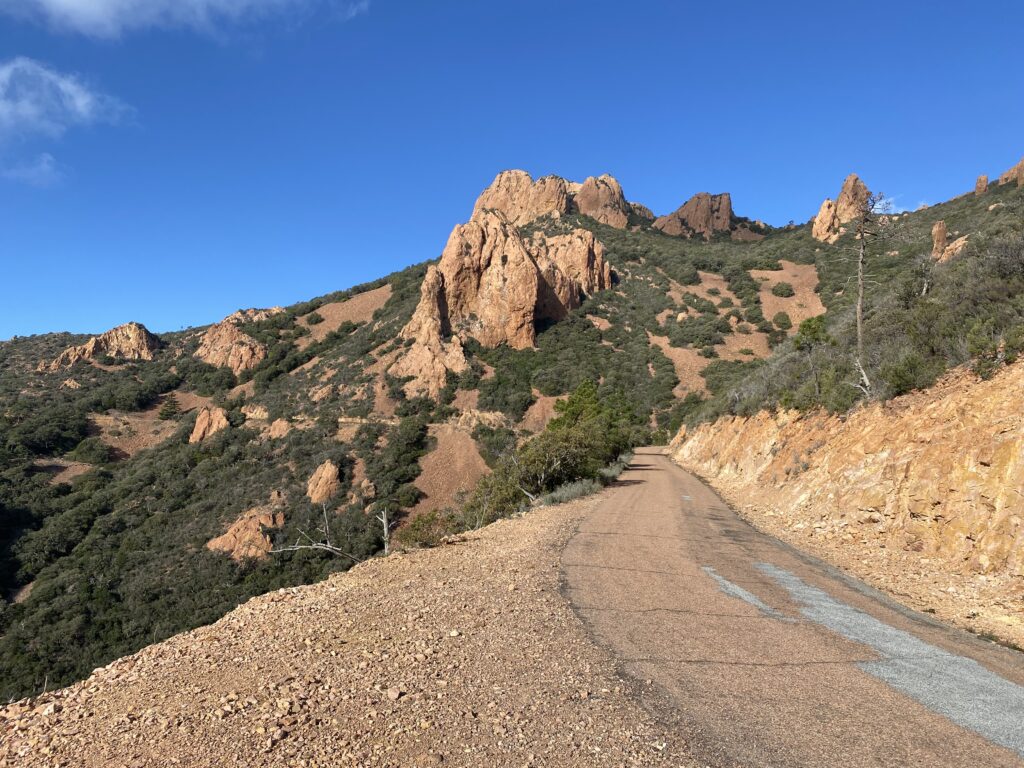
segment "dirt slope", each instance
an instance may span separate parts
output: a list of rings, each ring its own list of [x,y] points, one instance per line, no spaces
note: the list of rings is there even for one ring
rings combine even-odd
[[[211,626],[174,637],[114,663],[73,687],[0,709],[0,765],[37,766],[456,766],[568,766],[681,765],[675,744],[639,709],[615,676],[610,657],[593,646],[560,591],[558,562],[562,546],[597,499],[542,509],[518,520],[503,521],[445,547],[370,561],[317,585],[275,592],[251,600]]]
[[[1024,461],[1024,418],[1020,406],[1024,385],[1024,363],[1009,367],[989,381],[980,381],[967,371],[956,371],[930,390],[862,408],[843,418],[820,414],[762,413],[750,418],[725,418],[677,438],[673,451],[675,461],[705,477],[753,523],[850,570],[873,585],[895,594],[915,607],[936,613],[945,619],[1024,646]]]

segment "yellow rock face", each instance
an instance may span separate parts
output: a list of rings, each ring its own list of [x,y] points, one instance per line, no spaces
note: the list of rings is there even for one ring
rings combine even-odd
[[[726,418],[677,436],[671,450],[676,461],[717,483],[725,484],[738,498],[769,507],[782,517],[821,527],[824,536],[877,539],[880,544],[924,553],[949,570],[1024,576],[1024,410],[1024,364],[1016,364],[988,381],[980,381],[966,371],[956,371],[930,390],[863,408],[842,419],[824,414],[762,413],[749,418]]]

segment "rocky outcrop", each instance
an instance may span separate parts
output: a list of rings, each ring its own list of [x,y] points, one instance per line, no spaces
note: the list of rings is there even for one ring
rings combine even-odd
[[[317,468],[307,482],[307,496],[313,504],[325,503],[335,496],[340,489],[340,476],[338,466],[330,460],[326,460]]]
[[[56,371],[73,365],[77,362],[95,360],[99,358],[108,357],[124,360],[152,360],[155,352],[161,348],[162,343],[158,337],[148,331],[141,323],[129,322],[90,339],[83,345],[69,347],[50,363],[40,363],[38,370]]]
[[[819,241],[833,243],[841,235],[841,227],[838,221],[835,201],[826,197],[812,223],[812,237]]]
[[[961,236],[948,243],[948,237],[947,226],[943,219],[935,222],[932,229],[932,258],[939,263],[945,263],[959,255],[968,244],[968,235]]]
[[[959,255],[966,247],[968,243],[968,235],[964,235],[957,238],[944,247],[942,252],[937,258],[938,263],[946,263]]]
[[[703,192],[695,195],[674,212],[656,219],[652,226],[670,235],[681,236],[689,238],[698,235],[708,239],[716,233],[731,231],[733,215],[730,193],[712,194]]]
[[[633,202],[629,204],[631,212],[635,218],[652,223],[656,218],[652,211],[647,207],[639,203]]]
[[[390,368],[388,373],[398,378],[413,377],[413,382],[406,388],[409,395],[421,394],[436,397],[445,384],[448,372],[460,373],[466,370],[467,364],[460,339],[451,333],[443,276],[436,266],[431,265],[421,286],[421,298],[412,318],[402,331],[402,336],[412,342]]]
[[[1024,364],[1017,363],[988,381],[980,381],[967,371],[956,371],[930,390],[901,397],[886,405],[872,404],[842,418],[825,414],[763,413],[747,418],[732,417],[699,427],[691,434],[681,434],[672,448],[677,462],[709,479],[736,500],[765,507],[773,514],[790,516],[795,524],[841,543],[867,540],[870,544],[918,552],[947,569],[983,573],[1003,572],[1024,577],[1024,435],[1024,415],[1019,406],[1024,383]]]
[[[570,213],[579,213],[616,228],[626,228],[632,216],[651,221],[654,217],[647,207],[626,201],[620,182],[606,174],[596,177],[588,177],[581,185],[556,176],[547,176],[535,180],[524,170],[509,170],[499,173],[491,185],[484,190],[475,203],[473,217],[484,211],[500,211],[514,226],[523,226],[543,216],[559,216]]]
[[[255,368],[266,357],[267,351],[265,346],[245,333],[239,328],[240,324],[262,321],[283,311],[280,307],[266,309],[250,309],[237,311],[220,322],[209,327],[204,333],[194,356],[211,365],[229,368],[237,375],[243,371]]]
[[[1003,185],[1016,181],[1019,186],[1024,186],[1024,157],[1018,163],[999,176],[998,184]]]
[[[198,443],[225,429],[230,426],[226,412],[223,408],[217,407],[204,406],[198,412],[192,433],[189,438],[189,444]]]
[[[587,295],[611,287],[611,269],[604,257],[604,248],[591,232],[586,230],[576,230],[566,235],[546,236],[536,232],[527,247],[536,262],[540,274],[539,291],[535,306],[534,315],[537,320],[557,321],[563,319],[569,311],[580,306]]]
[[[269,504],[255,507],[244,512],[228,529],[224,534],[207,542],[205,547],[212,551],[224,553],[236,561],[265,558],[272,550],[271,538],[265,533],[265,529],[275,529],[283,527],[286,518],[281,507],[283,499],[280,493],[273,492]]]
[[[224,322],[230,322],[235,324],[261,322],[285,311],[282,307],[273,307],[269,308],[251,308],[238,310],[224,319]]]
[[[503,343],[518,349],[532,346],[534,338],[534,319],[539,279],[537,267],[518,231],[506,217],[487,209],[478,213],[466,224],[455,226],[438,265],[445,297],[437,300],[439,306],[447,307],[448,327],[476,338],[483,346],[492,347]]]
[[[975,196],[980,197],[987,191],[989,181],[988,176],[983,174],[977,177],[975,188]]]
[[[570,207],[570,192],[568,183],[558,176],[547,176],[534,181],[528,172],[520,170],[509,170],[499,173],[490,186],[483,191],[475,203],[473,217],[482,211],[491,210],[500,211],[513,225],[520,226],[544,215],[569,213]]]
[[[610,175],[606,174],[598,177],[588,177],[572,198],[575,210],[601,223],[622,229],[628,225],[631,211],[630,205],[625,199],[622,188],[618,181]]]
[[[850,174],[844,181],[841,191],[835,202],[828,198],[822,204],[812,226],[812,236],[819,241],[833,243],[845,232],[843,225],[855,219],[871,197],[869,190],[856,174]]]
[[[444,385],[448,370],[457,373],[467,367],[460,340],[471,337],[488,347],[506,344],[518,350],[533,346],[538,322],[559,320],[591,294],[611,286],[611,273],[601,246],[587,230],[549,237],[537,232],[528,243],[506,216],[495,209],[482,209],[468,223],[456,226],[437,266],[430,268],[422,285],[420,304],[400,335],[411,342],[388,372],[395,377],[414,377],[405,387],[407,395],[436,395]]]
[[[933,259],[939,259],[942,255],[947,243],[947,227],[944,220],[939,220],[934,223],[932,229],[932,252],[931,254]]]

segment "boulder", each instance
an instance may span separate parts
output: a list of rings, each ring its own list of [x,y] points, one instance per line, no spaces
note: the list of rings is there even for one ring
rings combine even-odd
[[[983,174],[977,177],[975,188],[975,196],[981,197],[988,189],[988,176]]]
[[[207,542],[206,549],[227,554],[235,561],[265,558],[272,550],[272,541],[263,530],[281,528],[285,522],[285,514],[280,508],[285,499],[279,491],[272,491],[269,505],[258,506],[248,510],[235,520],[224,534]]]
[[[69,367],[80,361],[87,361],[105,357],[127,360],[152,360],[155,352],[161,348],[162,343],[158,337],[148,331],[141,323],[130,322],[109,330],[98,336],[93,337],[83,345],[69,347],[49,364],[40,363],[39,370],[57,371],[62,368]]]
[[[340,479],[339,468],[330,460],[326,460],[316,469],[307,482],[307,496],[313,504],[325,503],[337,494],[340,489]]]
[[[714,233],[731,231],[733,213],[731,205],[731,197],[729,193],[711,194],[703,192],[695,195],[674,212],[656,219],[652,226],[670,235],[683,236],[688,238],[699,235],[708,240]]]
[[[230,426],[226,412],[223,408],[217,407],[204,406],[198,412],[193,430],[189,439],[190,444],[198,443],[225,429]]]

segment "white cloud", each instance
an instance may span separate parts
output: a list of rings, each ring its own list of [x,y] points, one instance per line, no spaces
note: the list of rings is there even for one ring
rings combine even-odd
[[[128,111],[120,102],[95,90],[76,76],[59,72],[31,59],[20,57],[0,64],[0,145],[15,139],[35,136],[60,137],[69,127],[105,122],[115,122]]]
[[[0,63],[0,179],[43,187],[53,186],[63,179],[64,173],[54,156],[48,152],[42,152],[27,160],[20,156],[29,144],[58,141],[70,128],[101,123],[116,123],[131,111],[119,101],[96,90],[77,76],[60,72],[32,59],[20,57]]]
[[[337,11],[344,21],[368,11],[370,0],[0,0],[0,13],[44,21],[55,28],[72,31],[96,37],[118,38],[124,31],[155,27],[184,27],[211,31],[222,23],[236,23],[263,18],[284,12],[304,10],[317,5],[329,6]]]
[[[0,177],[7,180],[27,184],[34,187],[45,188],[55,186],[63,180],[64,174],[54,157],[48,153],[42,153],[33,160],[19,163],[7,168],[0,170]]]

